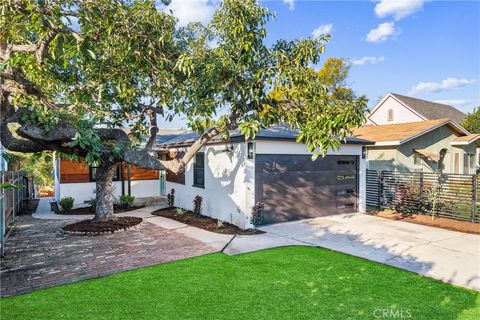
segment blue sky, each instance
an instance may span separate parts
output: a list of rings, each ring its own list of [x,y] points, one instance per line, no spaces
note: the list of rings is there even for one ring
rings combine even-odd
[[[260,3],[278,14],[276,18],[268,24],[268,43],[272,43],[281,38],[289,40],[293,39],[313,37],[318,33],[327,32],[333,37],[327,45],[323,61],[328,57],[342,57],[350,60],[351,68],[348,84],[359,94],[365,94],[370,100],[369,106],[373,107],[378,100],[388,92],[393,92],[453,105],[465,112],[471,112],[473,108],[480,105],[480,1],[427,1],[423,0],[339,1],[324,1],[274,0]],[[170,7],[183,25],[191,21],[208,22],[219,1],[211,0],[173,0]],[[172,128],[182,126],[184,122],[177,118],[172,123],[161,126]]]

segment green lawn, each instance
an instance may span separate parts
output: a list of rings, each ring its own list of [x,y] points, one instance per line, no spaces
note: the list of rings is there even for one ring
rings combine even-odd
[[[231,257],[221,254],[214,254],[156,266],[63,286],[42,290],[32,293],[0,300],[1,319],[247,319],[374,319],[375,309],[388,309],[395,313],[403,312],[403,319],[480,319],[480,295],[476,292],[445,284],[398,269],[324,249],[307,247],[287,247]]]

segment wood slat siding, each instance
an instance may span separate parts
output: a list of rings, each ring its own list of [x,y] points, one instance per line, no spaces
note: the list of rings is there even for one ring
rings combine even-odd
[[[378,191],[380,194],[380,203],[383,207],[393,209],[399,212],[410,213],[415,213],[432,214],[433,210],[434,194],[433,189],[435,185],[439,186],[439,190],[436,194],[437,199],[436,204],[435,215],[437,216],[462,220],[469,220],[473,222],[480,222],[480,217],[479,213],[480,209],[480,196],[479,191],[480,185],[478,177],[474,175],[462,174],[440,174],[417,172],[401,172],[383,171],[381,174],[372,170],[367,170],[367,204],[374,203],[374,196]],[[380,182],[376,184],[377,186],[381,186],[380,190],[375,185],[375,175],[379,176]]]
[[[90,182],[89,168],[86,164],[86,160],[75,161],[60,159],[60,183],[77,183]],[[150,170],[141,168],[131,165],[130,171],[131,179],[132,181],[139,180],[155,180],[159,179],[159,171],[155,170]],[[127,164],[124,164],[123,176],[125,181],[129,180],[128,179],[128,175]]]
[[[89,169],[87,165],[85,160],[75,161],[60,159],[60,183],[75,183],[88,182],[90,181],[89,174]]]
[[[159,171],[157,170],[150,170],[141,168],[131,165],[130,171],[131,179],[132,180],[158,180],[159,178]],[[124,180],[128,180],[128,172],[126,168],[124,171]]]

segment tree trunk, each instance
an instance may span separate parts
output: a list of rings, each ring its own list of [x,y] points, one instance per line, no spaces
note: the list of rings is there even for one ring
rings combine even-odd
[[[98,221],[115,220],[116,218],[114,214],[113,201],[113,179],[116,169],[116,164],[115,164],[98,167],[96,170],[96,207],[95,216],[93,221]]]

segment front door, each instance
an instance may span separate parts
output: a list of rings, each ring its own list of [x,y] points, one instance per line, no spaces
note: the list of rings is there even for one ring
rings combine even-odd
[[[161,170],[160,173],[160,195],[165,196],[166,196],[166,172],[165,170]]]

